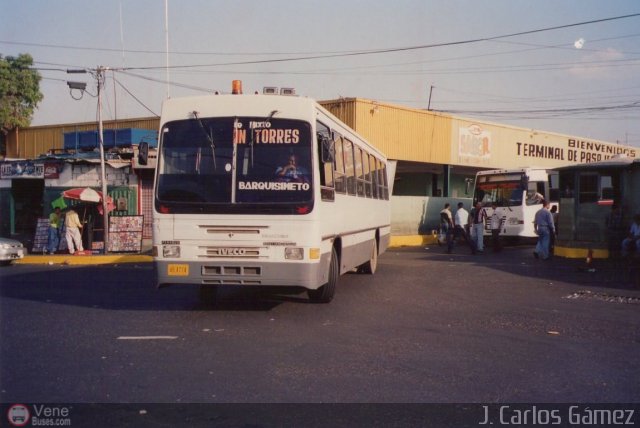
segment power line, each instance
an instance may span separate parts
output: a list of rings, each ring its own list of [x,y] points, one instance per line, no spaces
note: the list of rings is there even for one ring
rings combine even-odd
[[[580,22],[512,33],[503,35],[487,37],[450,42],[392,48],[376,49],[353,51],[322,52],[309,56],[276,59],[248,61],[222,64],[202,65],[171,66],[170,68],[199,67],[208,66],[254,64],[268,62],[276,62],[295,61],[353,56],[367,55],[425,49],[439,47],[467,44],[488,41],[561,29],[629,18],[640,16],[640,13],[631,14]],[[0,43],[6,44],[83,50],[117,52],[166,54],[166,51],[144,50],[127,50],[111,48],[103,48],[63,45],[43,44],[0,40]],[[203,55],[286,55],[299,53],[274,52],[268,53],[242,53],[236,52],[230,53],[208,52],[183,52],[176,51],[168,53],[174,54]],[[127,69],[149,69],[149,67],[133,67]],[[167,68],[165,67],[151,67],[155,68]]]
[[[630,18],[640,16],[640,13],[626,15],[587,21],[543,28],[495,36],[477,38],[458,41],[391,48],[364,50],[349,52],[343,52],[324,54],[319,54],[286,58],[268,59],[209,64],[175,65],[170,67],[171,69],[211,67],[234,65],[244,65],[287,62],[301,61],[370,55],[418,50],[440,47],[462,45],[495,40],[550,31],[569,28],[586,25]],[[120,70],[143,70],[166,69],[166,66],[151,66],[147,67],[125,67]]]
[[[518,36],[574,27],[579,26],[616,20],[640,16],[640,13],[636,13],[617,17],[607,18],[544,28],[513,33],[504,35],[450,42],[395,48],[381,49],[347,53],[324,55],[313,55],[304,57],[284,58],[280,59],[247,61],[241,62],[221,64],[205,65],[196,65],[174,66],[171,68],[189,68],[210,66],[231,65],[241,65],[265,63],[283,62],[330,58],[358,56],[397,52],[426,49],[431,48],[468,44],[486,41],[496,40]],[[145,69],[162,68],[164,67],[139,67],[127,69]]]
[[[148,111],[152,114],[157,117],[161,117],[159,115],[152,110],[141,101],[119,81],[113,77],[114,82],[116,83],[124,90],[142,106]]]
[[[455,114],[551,114],[555,113],[570,114],[574,114],[594,112],[602,112],[616,110],[626,110],[640,108],[640,100],[632,103],[609,106],[586,107],[574,108],[548,109],[515,110],[456,110],[438,109],[439,112]]]

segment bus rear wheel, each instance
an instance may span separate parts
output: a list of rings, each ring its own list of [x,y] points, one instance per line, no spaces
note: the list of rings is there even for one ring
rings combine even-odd
[[[308,290],[308,295],[310,300],[315,303],[329,303],[334,297],[336,286],[339,276],[339,266],[337,254],[335,248],[332,248],[331,259],[329,267],[327,283],[315,290]]]
[[[369,274],[374,275],[377,269],[378,255],[377,240],[373,240],[372,251],[369,261],[359,266],[358,271],[360,273]]]

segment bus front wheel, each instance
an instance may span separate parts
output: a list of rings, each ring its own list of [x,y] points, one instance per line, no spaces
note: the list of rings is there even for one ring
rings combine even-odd
[[[332,247],[331,259],[329,267],[327,283],[315,290],[308,290],[308,295],[310,300],[315,303],[329,303],[334,297],[336,286],[339,276],[339,264],[336,249]]]

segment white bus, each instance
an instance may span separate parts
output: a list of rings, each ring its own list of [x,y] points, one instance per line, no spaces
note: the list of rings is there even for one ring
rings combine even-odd
[[[214,299],[217,286],[299,286],[307,289],[310,300],[325,303],[332,300],[339,275],[357,268],[360,272],[372,274],[376,271],[378,256],[388,247],[390,234],[390,212],[386,157],[312,99],[286,95],[244,95],[240,94],[204,96],[170,99],[163,102],[154,195],[153,242],[158,287],[176,284],[199,284],[203,299]]]
[[[505,236],[531,238],[537,237],[534,230],[534,215],[542,206],[542,199],[550,200],[552,206],[557,205],[559,196],[558,181],[558,173],[548,169],[534,167],[503,170],[494,170],[480,171],[476,175],[473,203],[480,202],[488,215],[492,215],[492,203],[496,202],[498,209],[502,212],[503,223],[501,235]],[[490,226],[488,221],[485,228],[485,235],[491,235]]]

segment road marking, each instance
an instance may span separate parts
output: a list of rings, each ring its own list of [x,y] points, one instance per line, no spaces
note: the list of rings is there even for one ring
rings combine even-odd
[[[116,338],[118,339],[116,340],[173,340],[179,338],[176,336],[120,336]]]

